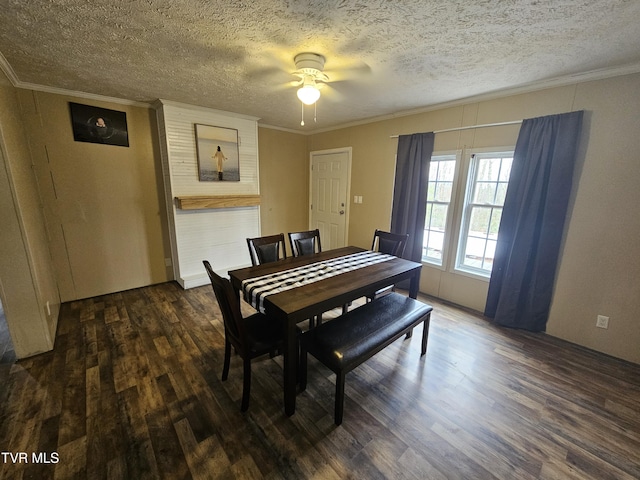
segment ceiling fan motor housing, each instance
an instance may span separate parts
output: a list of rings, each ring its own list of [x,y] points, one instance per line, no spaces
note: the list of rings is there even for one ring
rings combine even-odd
[[[295,56],[294,61],[297,70],[307,75],[315,76],[319,73],[324,69],[325,58],[321,55],[314,53],[305,52],[307,53],[301,53]]]

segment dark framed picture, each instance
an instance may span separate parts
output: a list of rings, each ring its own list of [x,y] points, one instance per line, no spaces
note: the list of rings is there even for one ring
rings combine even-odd
[[[73,133],[75,141],[96,143],[129,147],[128,135],[126,117],[126,113],[118,111],[70,102],[69,101]]]
[[[195,130],[199,176],[199,181],[240,181],[238,138],[238,130],[229,128],[219,127],[199,124],[195,124]]]

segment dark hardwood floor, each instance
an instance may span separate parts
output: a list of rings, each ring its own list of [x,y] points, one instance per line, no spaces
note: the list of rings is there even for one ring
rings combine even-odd
[[[333,423],[334,375],[310,357],[308,390],[298,396],[296,414],[287,418],[282,411],[282,357],[260,359],[254,363],[250,410],[245,415],[239,411],[242,388],[241,362],[234,356],[228,381],[222,383],[223,329],[217,304],[209,286],[184,291],[174,282],[62,305],[55,350],[17,363],[5,355],[0,366],[0,478],[121,479],[244,478],[297,479],[301,478],[514,479],[640,479],[640,367],[545,336],[497,328],[475,314],[423,297],[434,306],[427,355],[420,359],[420,335],[396,342],[347,376],[344,423],[338,428]],[[27,461],[15,461],[21,452],[28,455]]]

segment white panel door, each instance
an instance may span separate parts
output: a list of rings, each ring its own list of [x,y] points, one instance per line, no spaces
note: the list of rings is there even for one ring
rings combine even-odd
[[[347,245],[348,204],[351,152],[349,148],[339,150],[311,152],[311,196],[310,229],[320,229],[321,240],[323,251]]]

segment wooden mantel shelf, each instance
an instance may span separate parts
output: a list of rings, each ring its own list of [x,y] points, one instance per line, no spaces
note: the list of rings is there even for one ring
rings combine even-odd
[[[178,209],[186,210],[205,209],[227,208],[255,206],[260,205],[260,195],[212,195],[208,196],[185,196],[175,197]]]

